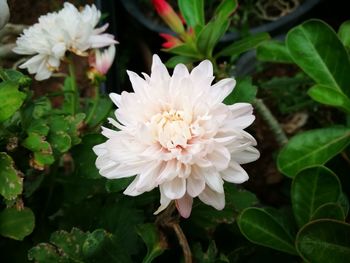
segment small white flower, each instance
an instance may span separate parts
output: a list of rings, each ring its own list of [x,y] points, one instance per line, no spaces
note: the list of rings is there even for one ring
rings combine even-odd
[[[113,93],[109,95],[118,108],[115,113],[117,120],[109,119],[110,123],[114,125],[119,131],[103,128],[103,135],[109,139],[105,142],[92,148],[97,155],[96,165],[102,176],[110,179],[127,177],[137,175],[133,181],[123,193],[134,197],[159,186],[160,192],[160,206],[156,213],[165,209],[171,201],[175,200],[177,208],[183,217],[188,217],[191,212],[193,198],[197,197],[205,203],[219,210],[225,207],[224,181],[239,184],[248,180],[248,175],[240,165],[256,160],[259,156],[259,152],[254,148],[256,141],[252,136],[243,130],[251,124],[255,118],[252,114],[252,106],[247,103],[238,103],[228,106],[222,103],[223,99],[231,93],[235,85],[235,80],[231,78],[224,79],[213,85],[213,70],[211,62],[207,60],[202,62],[189,73],[185,65],[180,64],[175,67],[172,77],[158,57],[154,54],[151,76],[144,74],[145,80],[133,72],[128,72],[135,93],[124,92],[120,95]]]
[[[30,73],[35,74],[36,80],[43,80],[49,78],[52,74],[60,65],[60,61],[65,55],[66,51],[70,51],[78,55],[85,55],[88,49],[107,46],[117,43],[114,39],[114,36],[109,34],[101,34],[108,28],[108,23],[100,28],[95,28],[101,16],[100,11],[93,5],[87,6],[80,12],[76,7],[66,1],[63,9],[58,12],[49,13],[40,17],[38,22],[31,27],[25,30],[21,36],[17,39],[17,46],[12,50],[18,54],[29,55],[35,55],[19,67],[22,68],[27,68]]]
[[[8,21],[10,16],[9,9],[7,2],[7,0],[0,0],[0,29],[1,29],[5,26]]]

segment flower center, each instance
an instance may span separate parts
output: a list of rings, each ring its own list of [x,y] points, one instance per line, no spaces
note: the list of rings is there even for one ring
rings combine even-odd
[[[171,111],[165,111],[156,115],[152,117],[151,122],[153,129],[153,133],[156,139],[164,148],[171,149],[179,147],[184,148],[187,146],[187,142],[191,137],[190,127],[191,117],[186,115],[183,111],[169,110]]]

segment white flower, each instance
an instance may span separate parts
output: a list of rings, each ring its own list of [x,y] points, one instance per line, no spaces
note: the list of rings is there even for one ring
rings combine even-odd
[[[102,176],[110,179],[127,177],[137,175],[133,181],[123,193],[134,197],[159,186],[160,192],[160,206],[156,213],[165,209],[171,201],[175,200],[177,208],[183,217],[188,217],[191,212],[193,198],[197,197],[205,203],[219,210],[225,207],[225,199],[223,185],[225,181],[238,184],[248,180],[248,175],[240,165],[256,160],[259,156],[259,152],[254,148],[256,141],[252,136],[243,130],[251,124],[255,118],[252,114],[252,106],[247,103],[238,103],[228,106],[222,103],[223,99],[232,92],[235,85],[235,80],[231,78],[224,79],[213,85],[213,70],[211,62],[207,60],[202,62],[189,73],[186,67],[182,63],[176,66],[171,77],[158,56],[154,55],[151,76],[144,74],[145,80],[133,72],[128,72],[135,93],[124,92],[120,95],[113,93],[109,95],[118,108],[115,113],[117,120],[109,119],[110,123],[114,125],[119,131],[103,128],[103,135],[109,139],[105,142],[92,148],[97,155],[96,165]]]
[[[102,52],[98,49],[96,49],[93,55],[93,56],[89,62],[90,67],[99,74],[102,75],[106,75],[109,69],[112,65],[115,57],[115,54],[116,50],[114,45],[112,45],[107,49],[106,49]]]
[[[35,79],[42,80],[49,78],[52,74],[60,65],[60,61],[65,55],[66,51],[70,51],[78,55],[86,55],[87,49],[102,47],[117,43],[114,39],[113,35],[107,34],[102,34],[108,26],[107,24],[100,28],[95,28],[100,18],[101,14],[94,5],[86,6],[80,13],[77,8],[66,1],[63,9],[58,12],[54,12],[40,17],[38,23],[27,29],[23,33],[17,40],[14,52],[25,55],[35,55],[19,67],[21,68],[27,68],[30,73],[36,74]]]
[[[9,9],[7,2],[7,0],[0,0],[0,29],[1,29],[5,26],[8,21],[10,16]]]

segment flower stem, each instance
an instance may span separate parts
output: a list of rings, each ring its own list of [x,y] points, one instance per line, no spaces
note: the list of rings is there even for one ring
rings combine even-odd
[[[85,121],[88,125],[92,118],[93,118],[97,108],[99,101],[100,96],[100,92],[99,88],[100,88],[98,83],[97,82],[94,86],[94,92],[95,92],[93,100],[93,104],[92,108],[87,117]]]
[[[285,145],[288,141],[288,139],[286,135],[276,119],[273,115],[269,109],[265,104],[262,99],[255,99],[253,103],[257,111],[266,122],[275,136],[276,140],[279,144],[281,146]]]
[[[70,60],[68,64],[69,64],[69,69],[70,83],[68,92],[70,92],[72,93],[71,100],[71,114],[74,115],[75,115],[77,108],[78,98],[78,94],[76,80],[75,72],[75,68],[72,60]]]

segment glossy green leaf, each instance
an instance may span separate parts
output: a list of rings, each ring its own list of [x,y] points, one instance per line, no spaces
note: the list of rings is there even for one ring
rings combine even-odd
[[[285,44],[281,42],[274,40],[270,40],[272,41],[267,41],[260,44],[257,48],[257,59],[261,61],[273,62],[282,63],[294,63],[294,62]]]
[[[180,9],[181,14],[184,18],[188,26],[193,27],[199,24],[200,25],[204,25],[205,21],[204,12],[204,0],[194,0],[190,1],[186,0],[178,0],[178,4]]]
[[[323,205],[322,205],[317,208],[312,216],[311,221],[313,221],[319,219],[333,219],[341,221],[345,221],[345,217],[343,209],[339,204],[335,203],[327,203]]]
[[[212,52],[216,44],[226,31],[229,25],[229,19],[223,18],[218,17],[217,19],[213,20],[212,20],[205,26],[203,28],[200,33],[199,33],[196,41],[197,47],[199,51],[202,55],[204,57],[210,57],[212,56]]]
[[[185,56],[173,56],[165,63],[167,67],[172,68],[173,68],[178,64],[180,63],[185,64],[190,64],[196,61],[197,59]]]
[[[91,127],[93,127],[98,125],[105,121],[113,108],[113,104],[109,97],[107,96],[101,96],[98,102],[97,107],[94,114],[90,120],[89,119],[88,125]]]
[[[154,224],[142,224],[144,225],[139,225],[136,230],[137,232],[143,240],[146,245],[147,249],[147,253],[142,262],[145,263],[150,263],[157,257],[163,253],[167,247],[167,244],[164,238],[157,228]]]
[[[226,19],[235,12],[235,11],[238,7],[238,1],[236,0],[222,0],[220,4],[218,6],[215,11],[215,16],[219,16],[224,18],[225,19]]]
[[[269,39],[270,39],[270,37],[268,33],[263,32],[250,36],[249,36],[237,41],[226,47],[219,52],[215,55],[216,57],[225,56],[238,56],[243,53],[247,51],[255,48],[263,42]]]
[[[350,128],[340,127],[328,127],[330,128],[316,129],[301,133],[293,137],[288,143],[280,152],[277,158],[277,165],[280,171],[289,177],[293,177],[302,170],[308,167],[318,165],[322,165],[342,151],[350,142]]]
[[[240,215],[238,219],[238,225],[243,235],[250,241],[257,244],[268,247],[291,254],[295,255],[296,253],[294,246],[294,237],[290,235],[289,231],[284,230],[286,226],[281,224],[278,218],[276,218],[263,209],[251,207],[244,210]]]
[[[19,176],[19,172],[15,169],[13,160],[10,156],[3,152],[0,152],[0,193],[4,198],[8,200],[16,198],[18,195],[22,193],[23,185],[23,179]]]
[[[242,102],[247,102],[251,103],[256,97],[257,91],[257,87],[252,84],[252,79],[249,77],[242,79],[237,79],[237,83],[232,93],[225,98],[224,103],[227,105],[231,105],[235,103]]]
[[[16,83],[21,86],[26,86],[30,85],[31,81],[31,78],[27,76],[16,70],[10,69],[0,69],[0,78],[4,81],[10,81]]]
[[[325,219],[321,219],[319,220],[313,221],[303,227],[298,233],[296,241],[296,247],[299,253],[306,262],[319,263],[345,263],[349,262],[350,254],[350,225],[340,221]]]
[[[350,99],[343,93],[330,87],[322,85],[315,85],[309,89],[308,93],[311,98],[320,103],[328,105],[337,107],[341,109],[347,113],[350,114]]]
[[[337,35],[331,27],[325,23],[319,20],[310,20],[294,28],[288,33],[286,42],[289,51],[295,63],[305,71],[316,83],[334,88],[340,92],[342,91],[349,96],[350,94],[350,64],[347,52]]]
[[[340,27],[338,31],[338,35],[344,46],[347,46],[345,47],[350,48],[350,20],[343,22]]]
[[[4,82],[0,83],[0,122],[2,122],[6,120],[12,116],[21,106],[23,104],[25,97],[26,99],[26,94],[18,90],[18,85],[13,82],[7,81],[8,82]]]
[[[35,218],[33,213],[31,209],[25,208],[22,210],[18,210],[15,208],[8,208],[0,212],[0,235],[17,240],[23,240],[27,236],[32,233],[35,223]]]
[[[347,195],[343,192],[342,192],[337,202],[337,204],[338,204],[342,207],[344,215],[346,216],[344,217],[347,217],[349,210],[349,201]]]
[[[188,44],[182,44],[175,47],[168,49],[164,49],[163,51],[178,55],[188,57],[197,59],[201,58],[201,56],[195,48]]]
[[[301,227],[310,221],[316,210],[321,206],[329,202],[336,203],[340,196],[341,192],[341,185],[336,175],[331,171],[324,167],[320,166],[307,169],[302,171],[295,176],[293,180],[291,194],[292,205],[295,218],[300,228]]]

